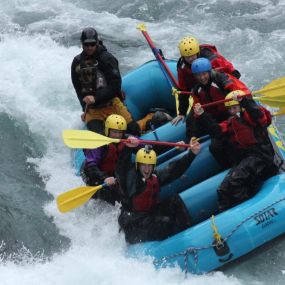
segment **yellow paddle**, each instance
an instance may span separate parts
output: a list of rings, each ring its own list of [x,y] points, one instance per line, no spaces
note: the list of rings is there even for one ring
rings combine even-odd
[[[251,92],[251,94],[245,94],[248,95],[254,95],[259,94],[262,96],[256,96],[252,98],[259,101],[262,103],[267,105],[271,107],[285,107],[285,77],[281,77],[272,81],[261,89],[256,91]],[[211,106],[225,102],[227,102],[224,100],[221,100],[206,104],[202,106],[205,107]],[[192,95],[192,92],[184,91],[179,91],[175,89],[173,89],[173,93],[176,94],[178,93]],[[226,100],[229,101],[231,100]]]
[[[83,130],[64,130],[62,134],[63,140],[66,145],[71,148],[78,148],[93,149],[105,145],[112,143],[126,142],[127,143],[132,141],[129,139],[115,139],[107,137],[91,131]],[[188,148],[191,146],[188,144],[181,143],[165,142],[149,140],[139,140],[137,141],[141,144],[161,145],[186,148]]]
[[[121,139],[113,139],[96,133],[91,131],[83,130],[64,130],[62,134],[63,140],[66,145],[71,148],[80,148],[91,149],[100,147],[110,143],[119,143]]]
[[[88,201],[97,191],[103,188],[103,187],[107,185],[105,183],[103,184],[98,186],[92,187],[94,186],[84,186],[76,188],[64,193],[59,195],[56,200],[57,201],[57,205],[60,212],[63,213],[70,211],[82,205]]]
[[[272,113],[272,116],[276,116],[283,115],[285,114],[285,108],[283,108],[277,111]]]

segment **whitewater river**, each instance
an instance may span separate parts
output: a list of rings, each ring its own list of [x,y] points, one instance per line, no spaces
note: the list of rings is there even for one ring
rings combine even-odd
[[[181,284],[285,284],[285,239],[281,238],[254,254],[222,270],[201,276],[188,275],[187,280],[178,268],[156,271],[150,260],[143,262],[125,258],[124,253],[126,246],[123,235],[118,232],[117,217],[120,210],[96,201],[64,216],[58,212],[54,198],[61,193],[82,185],[81,179],[75,176],[71,165],[72,159],[70,152],[63,144],[61,138],[61,130],[80,128],[80,107],[70,80],[70,65],[74,56],[80,53],[80,31],[87,26],[96,27],[106,46],[119,59],[122,75],[154,57],[136,26],[141,21],[146,23],[150,35],[158,47],[162,48],[166,57],[175,59],[179,57],[177,46],[180,39],[186,35],[194,35],[203,43],[213,43],[242,73],[242,79],[253,91],[260,88],[274,79],[285,75],[285,1],[265,0],[240,1],[234,0],[164,0],[160,1],[152,0],[104,0],[0,0],[0,194],[0,284],[26,285],[89,284],[103,285],[116,284],[156,285]],[[284,131],[284,117],[279,117],[276,122],[280,132]]]

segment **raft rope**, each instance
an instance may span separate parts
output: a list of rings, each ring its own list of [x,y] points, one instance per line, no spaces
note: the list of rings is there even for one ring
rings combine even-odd
[[[224,246],[224,242],[222,240],[221,236],[218,232],[218,229],[215,223],[215,219],[214,221],[215,216],[213,215],[212,214],[211,221],[212,222],[211,226],[214,232],[213,236],[215,240],[215,245],[218,249],[218,247],[222,247]]]
[[[153,263],[157,266],[161,266],[166,265],[168,260],[173,259],[175,259],[182,256],[184,257],[184,266],[185,278],[187,278],[188,270],[188,261],[189,255],[193,255],[194,263],[196,267],[198,264],[198,253],[199,251],[208,249],[216,247],[216,243],[208,245],[199,247],[190,247],[186,249],[183,251],[158,259],[154,259]],[[226,237],[221,240],[222,243],[226,242],[242,225],[253,218],[258,215],[275,205],[283,201],[285,201],[285,197],[284,197],[277,200],[269,205],[254,213],[244,219],[232,229]]]

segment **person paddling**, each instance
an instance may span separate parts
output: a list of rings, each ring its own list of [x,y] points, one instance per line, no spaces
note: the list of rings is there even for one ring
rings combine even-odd
[[[114,174],[117,161],[119,156],[126,144],[121,142],[122,143],[113,143],[94,149],[84,149],[85,158],[86,157],[81,170],[81,175],[85,183],[90,186],[96,186],[106,182],[107,187],[103,190],[99,191],[95,194],[94,198],[99,198],[113,204],[117,201],[120,201],[120,195],[117,183]],[[127,123],[125,119],[121,116],[116,114],[112,114],[106,119],[105,124],[105,135],[111,138],[118,139],[123,138],[127,129]]]
[[[240,78],[240,74],[238,70],[234,67],[232,63],[220,54],[217,49],[214,45],[206,44],[200,44],[196,38],[192,36],[187,36],[182,38],[180,42],[178,47],[181,55],[177,63],[177,67],[178,79],[180,90],[185,91],[192,91],[194,87],[197,83],[196,79],[192,71],[192,65],[193,61],[199,58],[207,58],[211,63],[212,68],[218,71],[230,74],[237,78]],[[186,113],[189,107],[189,95],[180,94],[178,97],[179,101],[179,115],[171,122],[175,125],[186,117]]]
[[[193,90],[193,98],[194,104],[197,103],[205,104],[221,100],[230,92],[236,90],[243,90],[246,94],[250,92],[246,85],[241,81],[233,76],[232,75],[217,71],[212,69],[211,62],[205,58],[199,58],[192,62],[191,69],[197,83]],[[209,147],[210,151],[218,162],[225,167],[229,167],[228,160],[226,157],[230,157],[227,152],[227,142],[212,137],[211,143]],[[199,122],[194,114],[192,109],[186,121],[186,138],[196,137],[200,137],[206,134],[207,132]],[[230,115],[223,103],[215,105],[207,108],[207,113],[215,120],[219,123],[230,117]]]
[[[247,96],[242,90],[237,90],[229,93],[226,97],[226,99],[232,98],[233,100],[225,103],[231,117],[219,124],[201,107],[200,103],[194,104],[194,111],[199,121],[208,131],[211,137],[220,139],[225,138],[231,146],[231,157],[233,162],[233,166],[218,188],[218,208],[220,212],[240,203],[253,196],[258,190],[264,180],[274,175],[278,172],[278,168],[274,163],[274,151],[267,133],[267,128],[271,123],[271,116],[270,112],[261,106],[257,105],[255,101]]]
[[[187,169],[200,151],[200,145],[198,141],[193,138],[190,142],[190,148],[184,156],[168,164],[165,168],[155,171],[155,168],[157,159],[155,151],[146,147],[139,150],[136,155],[136,161],[134,165],[131,160],[132,149],[128,147],[124,148],[118,160],[115,172],[123,195],[121,213],[118,221],[125,234],[126,241],[130,243],[134,243],[153,240],[161,240],[170,236],[191,226],[191,220],[183,202],[177,193],[166,201],[161,201],[159,197],[160,187],[180,177]],[[138,143],[134,138],[131,147],[136,147]]]

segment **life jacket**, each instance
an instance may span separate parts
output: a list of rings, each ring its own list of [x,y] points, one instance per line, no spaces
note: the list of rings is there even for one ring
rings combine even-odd
[[[103,156],[103,157],[99,166],[100,170],[110,176],[113,176],[115,171],[116,164],[120,154],[124,147],[124,143],[118,143],[120,144],[111,143],[113,144],[109,144],[106,151]]]
[[[192,90],[192,89],[197,83],[197,82],[191,70],[191,65],[189,64],[181,57],[178,61],[177,64],[177,70],[178,76],[179,88],[182,90]]]
[[[216,47],[214,45],[204,44],[200,46],[200,52],[199,57],[203,57],[207,58],[211,62],[212,68],[218,71],[227,73],[232,74],[235,70],[234,66],[218,52]],[[177,67],[179,86],[181,90],[191,90],[197,83],[197,82],[191,70],[191,65],[188,63],[181,57],[177,63]]]
[[[230,62],[219,53],[217,49],[214,45],[205,44],[201,44],[203,45],[200,45],[200,57],[204,57],[210,60],[212,67],[212,68],[217,70],[221,72],[226,72],[224,73],[232,74],[235,70],[235,69],[231,62]]]
[[[201,88],[195,91],[193,98],[194,100],[194,104],[199,102],[201,105],[217,101],[222,100],[225,98],[225,94],[217,87],[212,84],[209,88],[210,89]],[[222,117],[220,118],[222,119],[218,121],[220,121],[225,119],[229,117],[229,113],[227,109],[223,103],[215,105],[206,108],[207,113],[213,114],[214,118]]]
[[[211,78],[212,82],[216,84],[223,92],[226,96],[229,92],[236,90],[241,90],[245,92],[246,93],[250,93],[250,91],[246,85],[240,80],[238,79],[234,76],[233,75],[222,72],[216,71],[217,70],[212,70],[211,73]]]
[[[156,177],[153,173],[152,177],[146,180],[146,186],[144,190],[140,193],[132,197],[132,207],[133,211],[142,212],[148,212],[152,210],[159,202],[159,192],[160,188],[157,176]]]
[[[76,66],[75,70],[78,74],[81,85],[81,93],[84,95],[94,95],[96,90],[107,86],[107,82],[103,72],[98,68],[98,61],[92,58],[84,59],[81,55],[80,59],[80,63]]]
[[[228,131],[230,135],[230,142],[237,146],[239,148],[243,149],[251,146],[257,144],[263,144],[266,140],[266,136],[265,129],[261,126],[257,124],[252,120],[247,112],[242,112],[241,117],[235,116],[230,118],[228,122]],[[267,123],[264,126],[271,124],[271,116],[268,110],[261,107],[264,114],[265,115],[263,121]]]

